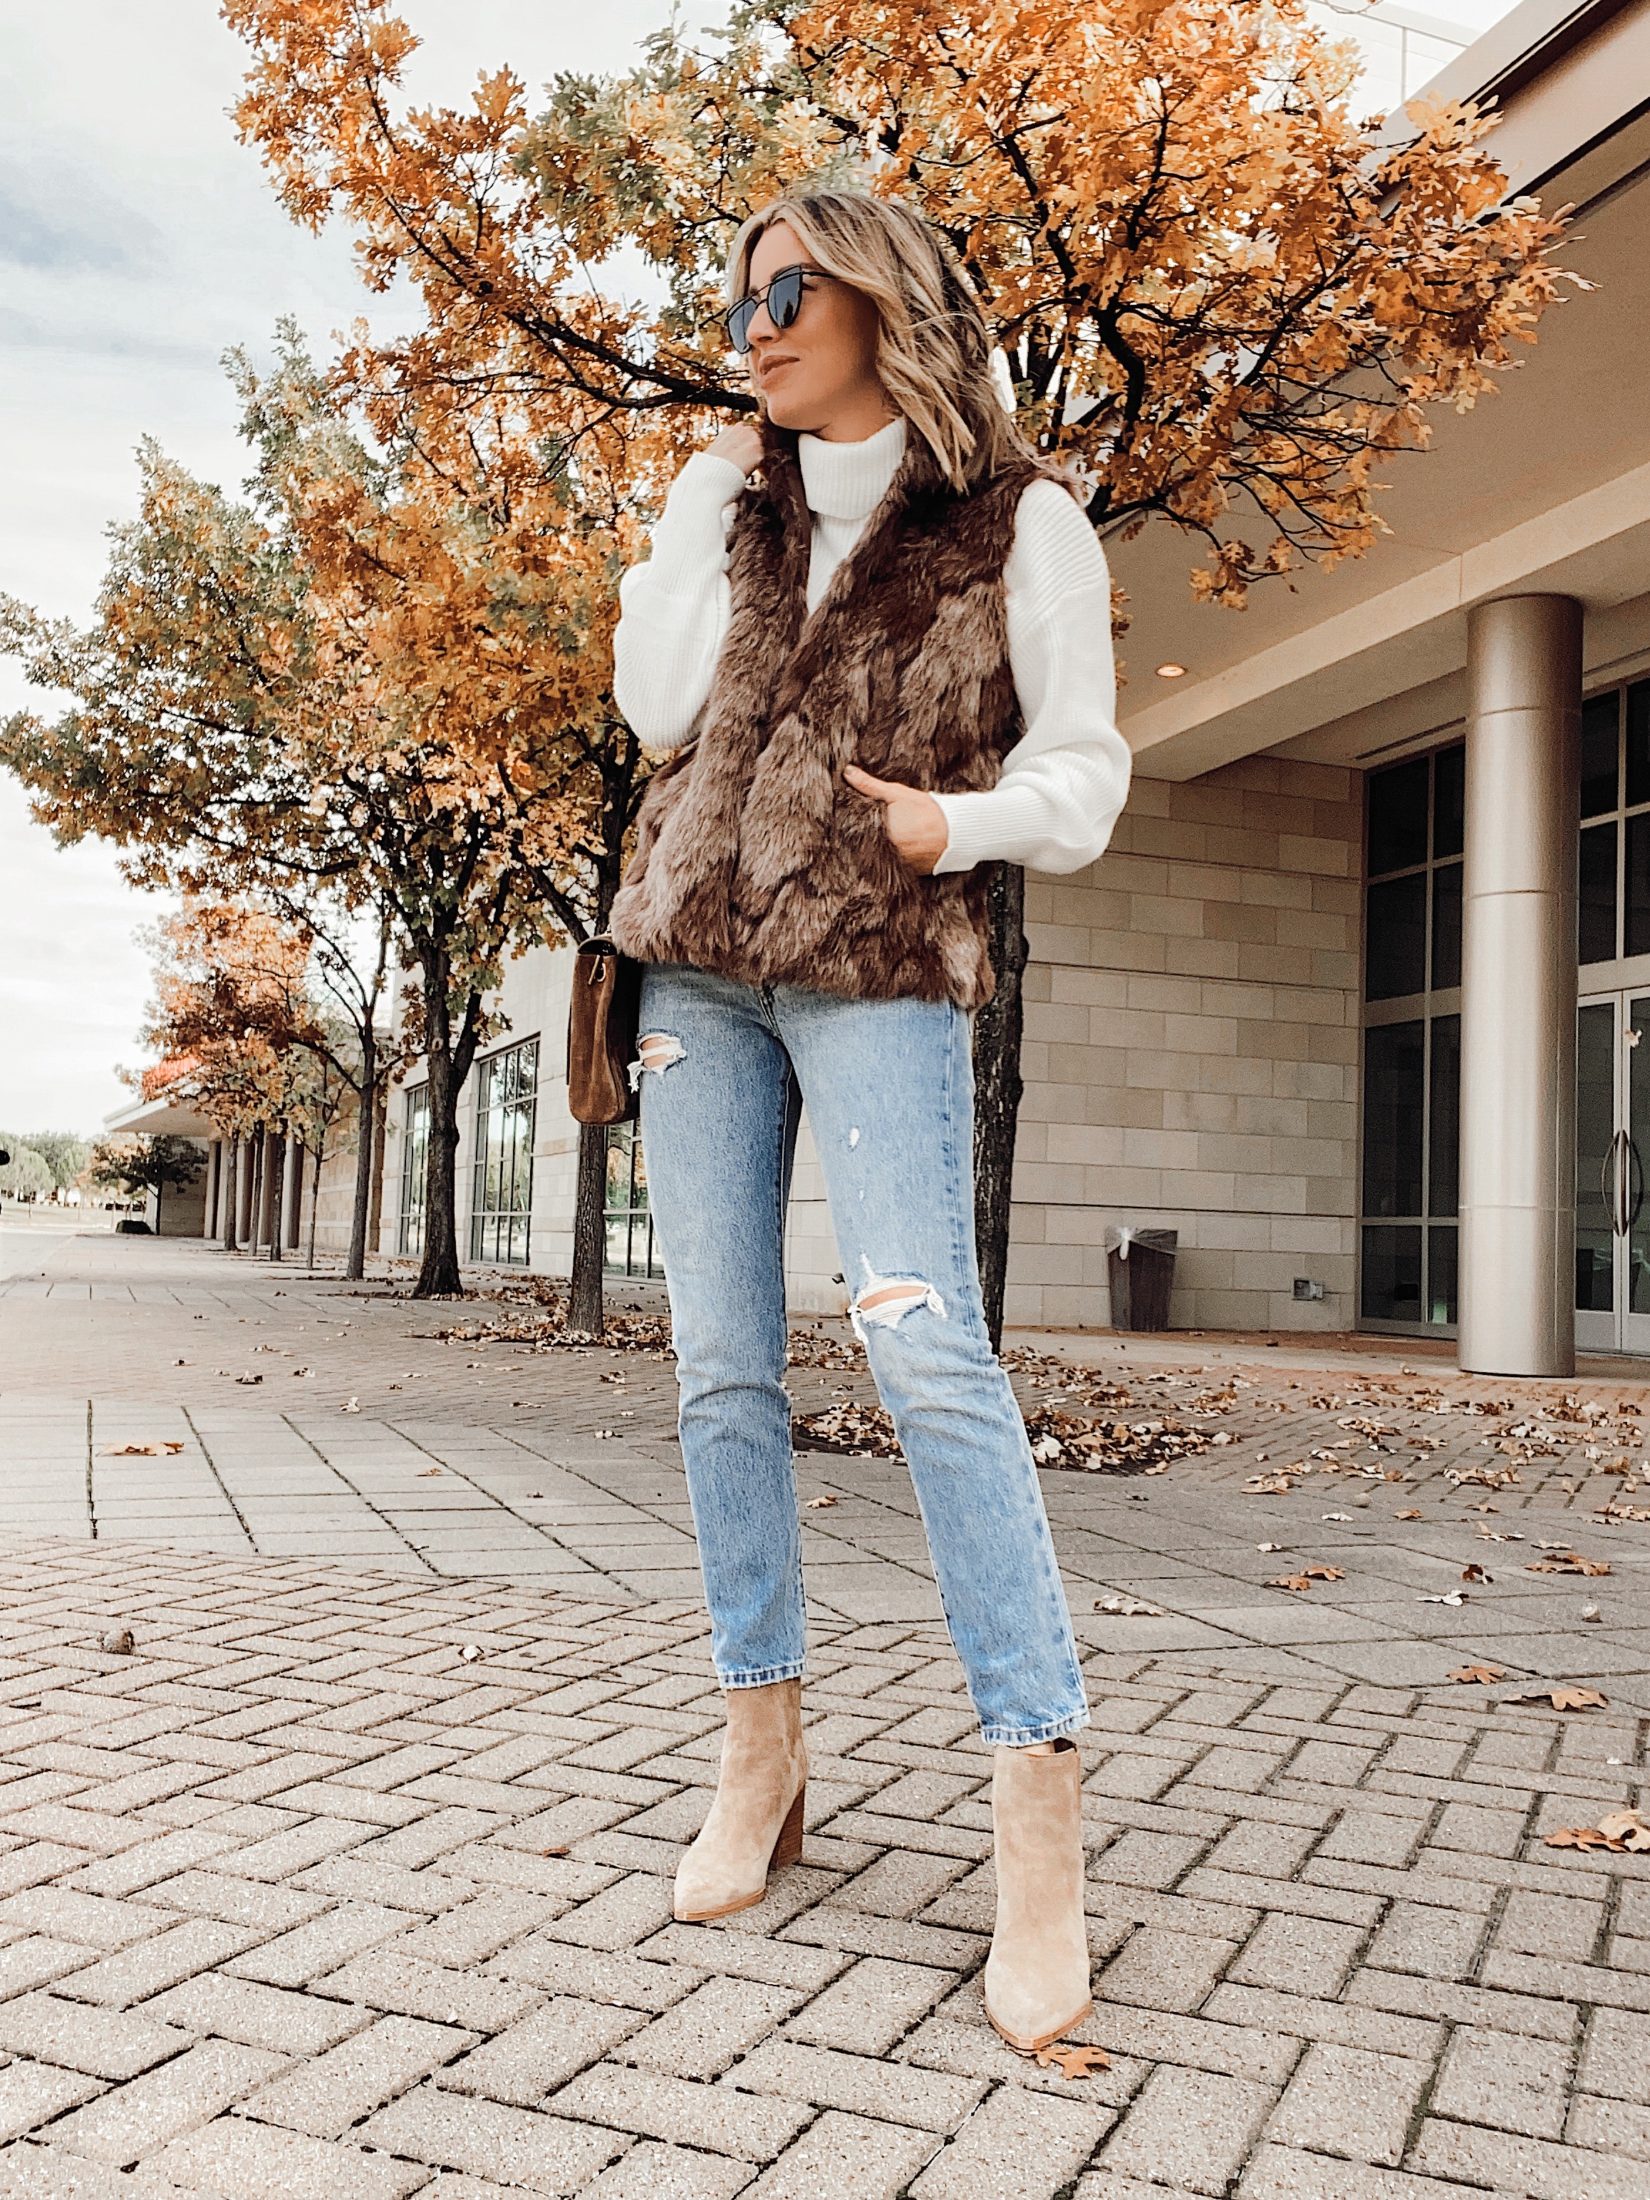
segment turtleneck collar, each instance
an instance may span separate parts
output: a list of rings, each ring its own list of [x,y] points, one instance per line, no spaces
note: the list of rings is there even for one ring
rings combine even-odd
[[[824,517],[848,520],[864,519],[877,506],[891,484],[906,449],[906,421],[902,413],[869,437],[856,441],[827,441],[806,430],[798,435],[797,451],[808,507]]]

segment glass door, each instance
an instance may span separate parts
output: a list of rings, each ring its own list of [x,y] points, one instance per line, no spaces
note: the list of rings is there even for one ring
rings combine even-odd
[[[1582,1002],[1578,1012],[1577,1074],[1576,1281],[1576,1342],[1584,1350],[1650,1353],[1650,1208],[1646,1201],[1645,1155],[1650,1152],[1650,993],[1618,993]]]

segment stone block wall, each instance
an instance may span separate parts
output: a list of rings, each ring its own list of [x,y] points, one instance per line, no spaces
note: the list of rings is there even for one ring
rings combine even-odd
[[[1010,1323],[1094,1327],[1110,1321],[1103,1238],[1108,1225],[1170,1226],[1180,1233],[1172,1317],[1175,1327],[1337,1329],[1353,1326],[1359,1048],[1361,788],[1353,770],[1258,755],[1186,783],[1135,777],[1128,809],[1104,858],[1081,874],[1029,881],[1025,1084],[1015,1175],[1016,1210],[1007,1312]],[[1296,1275],[1324,1282],[1323,1300],[1294,1300]]]

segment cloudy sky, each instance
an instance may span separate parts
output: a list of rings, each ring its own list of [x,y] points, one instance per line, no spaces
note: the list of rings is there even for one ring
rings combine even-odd
[[[76,0],[69,8],[0,0],[0,46],[7,58],[7,138],[0,150],[0,587],[55,614],[85,618],[103,565],[105,526],[133,509],[133,445],[147,432],[195,471],[234,485],[243,472],[219,356],[232,343],[262,350],[278,315],[294,313],[318,344],[363,309],[342,238],[312,238],[287,223],[225,116],[237,91],[242,51],[217,20],[215,0]],[[0,775],[0,1127],[92,1130],[129,1096],[114,1068],[140,1058],[135,1036],[148,994],[148,959],[134,933],[162,912],[120,880],[111,850],[93,843],[62,851],[30,817],[17,784]],[[426,41],[411,82],[417,96],[456,102],[480,68],[508,63],[536,89],[558,70],[619,71],[633,64],[639,38],[668,17],[668,0],[405,0],[404,12]],[[1424,14],[1472,31],[1505,10],[1501,0],[1441,0]],[[35,702],[11,663],[0,662],[0,711]],[[678,15],[689,26],[722,17],[715,0],[682,0]]]

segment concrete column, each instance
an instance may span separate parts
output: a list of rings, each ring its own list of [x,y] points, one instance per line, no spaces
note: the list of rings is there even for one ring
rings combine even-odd
[[[296,1249],[300,1242],[300,1229],[304,1149],[301,1141],[295,1133],[289,1131],[286,1138],[285,1157],[285,1174],[282,1207],[285,1246],[289,1249]]]
[[[1523,1376],[1570,1376],[1574,1370],[1574,1151],[1581,606],[1566,596],[1524,596],[1478,604],[1469,611],[1461,1047],[1459,1364],[1463,1370]]]
[[[202,1237],[210,1241],[218,1235],[218,1208],[223,1147],[221,1140],[215,1138],[209,1141],[203,1209]]]
[[[240,1141],[232,1138],[226,1142],[220,1180],[219,1207],[223,1250],[234,1251],[238,1247],[239,1173]]]

